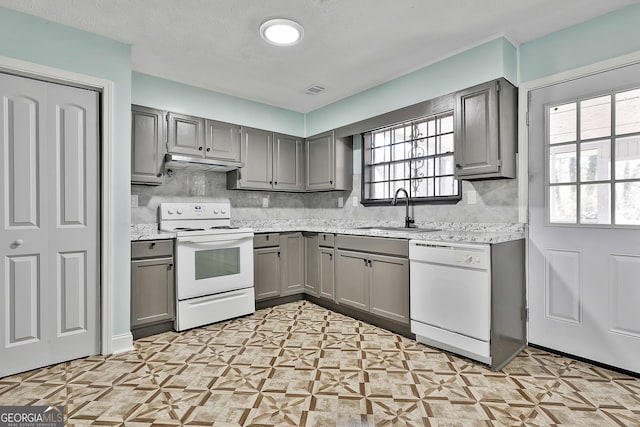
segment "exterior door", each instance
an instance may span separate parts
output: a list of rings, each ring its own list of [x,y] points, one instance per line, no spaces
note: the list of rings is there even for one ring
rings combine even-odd
[[[0,165],[0,195],[3,207],[0,211],[0,276],[1,280],[0,331],[0,377],[63,361],[99,353],[99,209],[99,170],[98,107],[99,95],[95,92],[8,75],[0,73]]]
[[[530,309],[529,342],[640,373],[640,232],[640,97],[640,65],[622,68],[532,91],[529,109],[529,207],[530,211],[529,250],[529,305]]]

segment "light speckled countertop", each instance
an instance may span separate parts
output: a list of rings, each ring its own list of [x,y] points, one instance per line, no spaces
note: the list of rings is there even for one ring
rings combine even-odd
[[[493,244],[522,239],[525,235],[523,224],[476,224],[454,223],[417,223],[418,228],[438,229],[436,231],[424,232],[410,232],[386,230],[368,230],[358,229],[358,227],[393,226],[398,226],[398,224],[382,223],[364,223],[353,221],[307,220],[264,220],[262,221],[232,221],[232,225],[251,228],[257,233],[302,231],[382,237],[451,242]],[[170,239],[175,237],[174,233],[159,232],[156,224],[136,224],[131,227],[131,241],[161,239]]]

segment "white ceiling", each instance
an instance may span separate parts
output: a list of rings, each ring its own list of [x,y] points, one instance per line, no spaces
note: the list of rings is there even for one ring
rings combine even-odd
[[[444,57],[502,34],[514,43],[519,44],[638,1],[625,0],[303,0],[0,0],[0,5],[105,36],[132,45],[133,70],[208,89],[301,112],[308,112],[413,71]],[[278,47],[267,44],[260,37],[258,29],[263,21],[277,17],[291,18],[304,26],[305,36],[301,43],[292,47]],[[314,84],[322,84],[328,89],[319,95],[305,95],[305,89]]]

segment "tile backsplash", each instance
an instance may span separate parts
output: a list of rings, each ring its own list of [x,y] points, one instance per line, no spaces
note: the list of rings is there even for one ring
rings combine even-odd
[[[232,219],[239,220],[325,219],[336,220],[387,221],[399,225],[403,222],[405,211],[404,206],[385,206],[365,207],[359,204],[361,179],[360,174],[354,174],[353,191],[335,191],[315,193],[293,193],[240,190],[226,190],[226,174],[217,172],[191,172],[177,169],[172,177],[166,177],[165,184],[157,186],[132,185],[131,193],[138,196],[138,207],[131,207],[131,224],[152,223],[157,222],[157,208],[161,202],[196,202],[230,200],[232,208]],[[472,182],[462,181],[463,199],[456,204],[422,205],[411,207],[411,215],[419,222],[500,223],[518,223],[518,191],[517,179],[503,180],[478,181]],[[467,201],[469,193],[475,193],[476,203],[469,205]],[[344,207],[338,207],[340,197],[343,198]],[[263,208],[264,198],[267,198],[268,208]],[[356,206],[352,205],[354,196],[358,202]]]

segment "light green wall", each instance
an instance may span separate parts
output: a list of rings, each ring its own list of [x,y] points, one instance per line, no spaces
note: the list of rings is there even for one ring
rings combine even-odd
[[[556,32],[532,41],[520,45],[520,77],[522,83],[543,77],[630,53],[640,51],[640,4],[636,4],[601,16],[585,22]]]
[[[304,115],[300,113],[196,87],[141,73],[133,72],[132,77],[132,103],[141,105],[186,114],[218,120],[298,136],[304,136]]]
[[[113,334],[121,334],[129,332],[130,270],[130,243],[129,239],[130,219],[130,105],[131,80],[130,47],[126,45],[102,37],[0,7],[0,55],[110,80],[115,83],[113,168],[114,184],[112,217],[114,221],[112,233],[113,245],[112,249],[113,265]]]
[[[341,100],[307,114],[307,135],[312,135],[430,99],[499,77],[507,77],[515,83],[516,57],[516,49],[503,38],[498,38],[445,59],[406,75]]]

